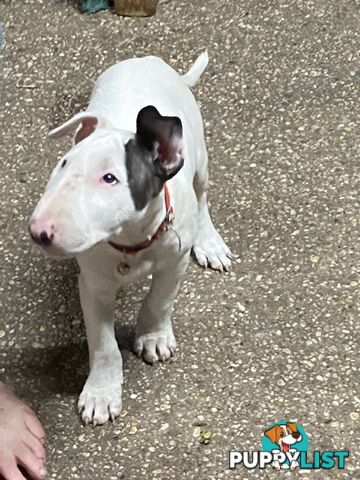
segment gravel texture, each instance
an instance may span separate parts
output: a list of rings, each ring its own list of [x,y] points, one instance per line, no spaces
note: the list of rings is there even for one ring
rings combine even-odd
[[[161,0],[156,17],[146,19],[117,17],[110,9],[92,16],[81,14],[74,1],[46,0],[3,0],[0,4],[0,20],[4,26],[4,43],[0,53],[1,146],[0,179],[0,252],[1,258],[0,375],[35,408],[48,434],[48,466],[50,479],[151,480],[183,479],[284,478],[289,474],[267,471],[228,470],[228,449],[259,449],[264,428],[275,421],[288,418],[299,422],[309,434],[312,450],[350,449],[351,456],[344,471],[303,472],[295,478],[360,479],[359,302],[359,190],[360,116],[359,100],[360,14],[358,0],[266,0]],[[52,143],[45,137],[48,131],[84,107],[96,77],[112,63],[133,56],[157,54],[183,73],[205,47],[209,50],[210,64],[195,92],[204,115],[210,160],[211,187],[209,193],[213,218],[237,258],[230,273],[220,274],[191,265],[177,299],[174,320],[179,348],[172,362],[151,368],[131,353],[135,317],[148,284],[135,285],[118,294],[117,332],[125,363],[124,408],[121,417],[112,424],[95,429],[83,426],[74,409],[87,373],[87,350],[76,284],[76,265],[71,261],[57,263],[45,259],[29,241],[26,224],[55,161],[69,142]],[[201,443],[201,428],[213,433],[210,444]]]

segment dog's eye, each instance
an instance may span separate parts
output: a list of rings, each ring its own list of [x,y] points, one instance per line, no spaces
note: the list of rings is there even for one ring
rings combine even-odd
[[[106,183],[110,185],[114,185],[118,183],[118,179],[112,174],[110,173],[106,173],[102,178],[102,180]]]
[[[61,165],[61,168],[64,168],[67,163],[67,161],[68,160],[64,159]]]
[[[280,432],[280,437],[283,437],[284,436],[284,432],[282,432],[284,431]]]

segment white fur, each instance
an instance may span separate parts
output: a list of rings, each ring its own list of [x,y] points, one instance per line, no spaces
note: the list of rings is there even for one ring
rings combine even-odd
[[[198,58],[194,64],[189,70],[186,74],[182,75],[182,79],[188,87],[192,87],[195,86],[204,70],[205,70],[208,64],[209,59],[208,56],[207,51],[204,51]]]
[[[81,270],[79,281],[80,297],[85,321],[90,357],[90,374],[79,399],[79,410],[85,423],[101,424],[121,413],[122,360],[114,335],[113,317],[116,291],[122,284],[135,281],[152,273],[152,286],[141,307],[137,323],[134,350],[148,362],[165,361],[172,355],[176,345],[171,322],[171,315],[180,280],[188,265],[190,251],[193,246],[199,264],[221,270],[230,268],[230,252],[212,224],[207,207],[206,193],[207,183],[207,156],[201,115],[195,100],[187,85],[192,85],[205,67],[208,60],[203,56],[187,76],[182,77],[159,58],[154,57],[126,60],[106,70],[97,80],[87,111],[76,116],[51,133],[57,137],[79,129],[88,116],[99,119],[94,133],[76,145],[62,158],[52,174],[48,186],[33,215],[31,225],[38,229],[51,227],[54,232],[54,243],[47,251],[55,256],[75,255]],[[134,255],[121,254],[106,242],[110,239],[120,244],[133,245],[143,241],[154,233],[165,217],[164,195],[163,191],[140,212],[135,210],[127,182],[124,146],[136,131],[136,120],[139,110],[148,105],[154,105],[162,115],[180,117],[183,128],[183,147],[184,167],[168,183],[175,214],[174,231],[165,232],[148,248]],[[99,179],[107,172],[115,173],[120,183],[115,187],[103,184]],[[66,167],[60,168],[64,159],[68,159]],[[181,239],[181,251],[179,247],[178,235]]]

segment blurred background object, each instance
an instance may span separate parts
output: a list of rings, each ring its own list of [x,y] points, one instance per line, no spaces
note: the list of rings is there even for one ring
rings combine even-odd
[[[110,0],[82,0],[81,3],[81,11],[85,13],[95,13],[101,10],[103,10],[109,8],[114,3]]]
[[[115,10],[118,15],[131,16],[150,16],[155,15],[158,2],[158,0],[114,0]]]

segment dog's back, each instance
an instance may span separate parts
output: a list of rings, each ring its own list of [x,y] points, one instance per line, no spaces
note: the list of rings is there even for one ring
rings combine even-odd
[[[184,152],[185,158],[189,152],[192,157],[196,156],[196,147],[203,139],[203,124],[201,114],[194,97],[189,87],[195,83],[206,66],[207,62],[207,55],[203,54],[195,63],[188,73],[183,76],[179,75],[175,70],[158,57],[151,56],[126,60],[114,65],[106,70],[97,80],[87,110],[93,113],[105,115],[116,128],[136,132],[136,120],[139,110],[147,105],[154,105],[162,115],[179,117],[182,121],[184,133]]]

